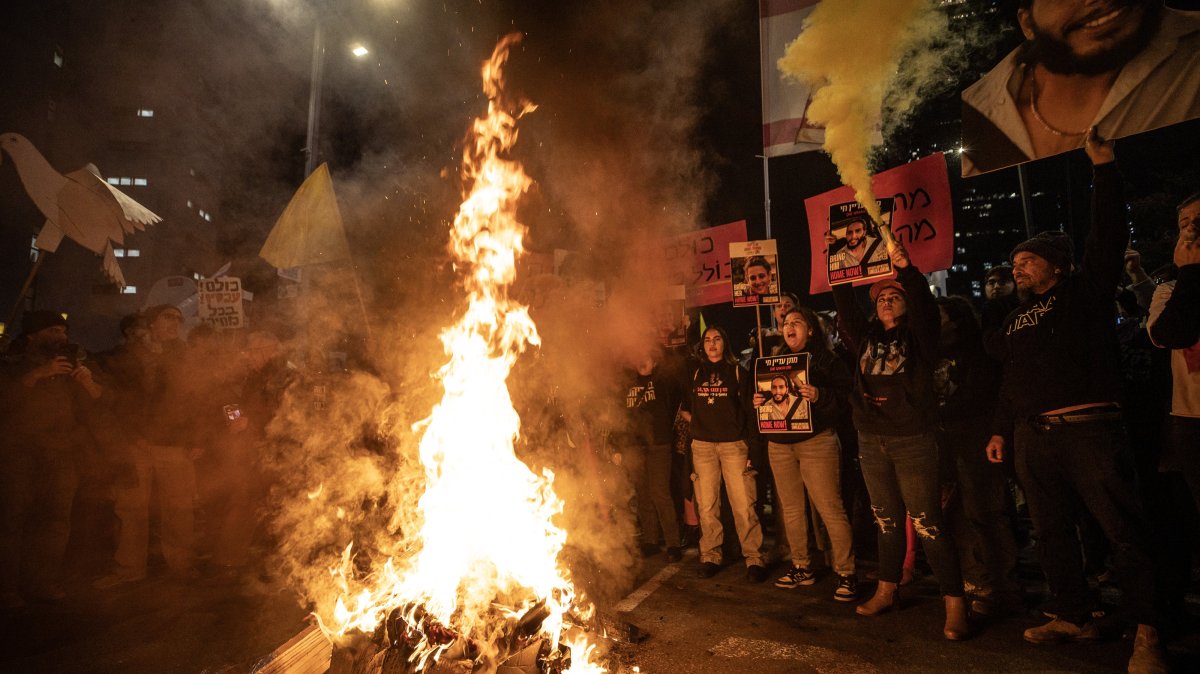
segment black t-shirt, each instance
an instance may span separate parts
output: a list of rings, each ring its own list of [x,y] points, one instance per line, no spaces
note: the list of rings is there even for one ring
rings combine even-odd
[[[691,431],[694,439],[709,442],[734,442],[748,437],[753,384],[752,378],[746,370],[739,365],[725,362],[713,363],[706,360],[692,367],[688,374],[687,393],[684,397],[684,408],[692,413]]]

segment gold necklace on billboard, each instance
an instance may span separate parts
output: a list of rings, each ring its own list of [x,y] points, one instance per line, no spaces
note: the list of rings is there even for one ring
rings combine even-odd
[[[1061,130],[1049,124],[1040,113],[1037,106],[1038,88],[1035,69],[1027,69],[1026,64],[1022,64],[1023,75],[1027,72],[1030,84],[1030,109],[1034,117],[1045,130],[1056,136],[1063,137],[1081,137],[1087,135],[1088,129],[1082,131],[1074,132]]]

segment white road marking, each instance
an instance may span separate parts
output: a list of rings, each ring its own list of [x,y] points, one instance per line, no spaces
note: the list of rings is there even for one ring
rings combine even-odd
[[[619,613],[626,613],[633,610],[656,590],[668,579],[675,574],[682,568],[683,562],[669,563],[641,586],[621,600],[615,607],[615,611]],[[694,557],[699,553],[690,549],[684,552],[684,559]]]
[[[730,636],[709,650],[714,656],[739,659],[778,660],[793,660],[807,664],[821,674],[879,674],[880,670],[869,663],[851,654],[823,647]]]

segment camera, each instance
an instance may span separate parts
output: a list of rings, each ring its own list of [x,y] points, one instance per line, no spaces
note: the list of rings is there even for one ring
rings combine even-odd
[[[73,368],[79,365],[81,350],[78,344],[71,343],[67,343],[58,346],[53,353],[54,358],[61,357],[67,359],[71,364]]]

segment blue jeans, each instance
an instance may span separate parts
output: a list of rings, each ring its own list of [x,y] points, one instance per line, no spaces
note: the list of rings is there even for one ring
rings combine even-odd
[[[909,436],[886,436],[859,432],[859,454],[861,467],[871,500],[871,507],[878,530],[879,580],[899,584],[906,549],[905,516],[909,516],[938,582],[941,595],[959,597],[963,595],[963,585],[956,550],[944,524],[940,498],[938,451],[933,433]]]

